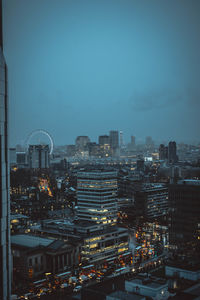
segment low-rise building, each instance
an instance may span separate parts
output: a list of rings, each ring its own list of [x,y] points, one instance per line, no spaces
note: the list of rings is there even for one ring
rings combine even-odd
[[[132,293],[127,292],[119,290],[118,290],[116,291],[115,291],[106,296],[106,300],[146,300],[146,297],[144,296],[139,295]]]
[[[77,244],[73,244],[69,242],[64,241],[51,238],[43,238],[36,236],[25,234],[20,234],[11,236],[11,242],[12,248],[14,277],[20,275],[21,279],[36,278],[41,275],[47,272],[56,273],[64,271],[69,268],[70,268],[79,263],[79,248]]]
[[[80,241],[80,262],[84,264],[100,264],[104,262],[109,258],[109,261],[118,259],[120,255],[124,257],[131,256],[131,252],[129,250],[129,237],[127,229],[114,226],[108,226],[106,225],[103,229],[102,225],[95,224],[94,222],[84,221],[76,221],[74,222],[66,221],[62,220],[50,220],[44,221],[41,228],[36,227],[31,229],[35,233],[40,235],[63,239],[67,239],[70,241]]]
[[[128,292],[132,292],[141,295],[150,297],[154,299],[161,300],[168,299],[170,294],[169,295],[168,288],[168,283],[165,279],[155,278],[157,277],[151,278],[140,276],[138,276],[133,279],[127,280],[125,282],[125,290]]]
[[[169,262],[165,267],[165,275],[169,277],[175,277],[187,279],[189,280],[196,281],[200,279],[200,263],[189,263],[177,261],[172,261],[174,262]]]

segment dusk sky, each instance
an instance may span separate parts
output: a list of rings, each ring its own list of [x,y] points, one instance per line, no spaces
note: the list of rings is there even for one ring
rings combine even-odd
[[[111,130],[123,130],[125,141],[129,142],[131,134],[136,136],[136,142],[140,141],[149,135],[155,140],[164,141],[175,140],[179,142],[199,141],[200,115],[200,0],[194,0],[9,0],[5,0],[4,5],[4,50],[8,68],[10,117],[10,145],[22,143],[30,132],[39,128],[47,130],[53,137],[56,144],[73,144],[77,135],[88,135],[92,141],[97,141],[98,135],[106,134]]]

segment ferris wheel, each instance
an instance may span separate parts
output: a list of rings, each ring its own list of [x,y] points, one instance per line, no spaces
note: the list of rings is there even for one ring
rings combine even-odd
[[[31,144],[31,140],[33,140],[33,138],[38,137],[42,135],[43,135],[49,139],[48,143],[50,147],[50,156],[53,152],[54,144],[52,136],[45,130],[41,129],[37,129],[33,131],[28,135],[28,136],[25,142],[25,146],[26,150],[27,151],[30,144]]]

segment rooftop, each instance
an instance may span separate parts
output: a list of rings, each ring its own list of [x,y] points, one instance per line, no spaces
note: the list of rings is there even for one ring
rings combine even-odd
[[[11,214],[10,217],[11,220],[16,219],[30,219],[28,216],[20,214]]]
[[[143,296],[131,293],[128,293],[124,291],[118,290],[116,291],[115,291],[109,294],[108,296],[113,299],[118,300],[142,300],[146,298]]]
[[[199,283],[195,285],[194,285],[191,287],[185,290],[184,292],[187,293],[192,294],[190,295],[200,296],[200,283]]]
[[[178,184],[182,185],[180,184],[185,185],[191,185],[200,186],[200,180],[188,179],[183,179],[185,180],[180,180],[179,179]]]
[[[138,285],[147,286],[145,287],[150,287],[152,289],[156,289],[162,287],[162,286],[167,284],[166,281],[166,280],[159,278],[147,278],[149,277],[143,278],[139,276],[138,276],[133,279],[128,280],[128,281]]]
[[[35,248],[40,246],[45,247],[51,244],[54,240],[54,239],[41,238],[41,237],[30,235],[25,234],[21,234],[19,235],[15,235],[11,236],[11,244],[12,244],[24,247],[31,248]]]
[[[167,262],[167,266],[181,269],[196,272],[194,271],[199,271],[200,269],[200,261],[192,261],[194,262],[182,261],[172,260]]]

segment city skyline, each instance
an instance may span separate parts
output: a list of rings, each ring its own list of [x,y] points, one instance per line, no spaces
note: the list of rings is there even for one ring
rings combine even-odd
[[[5,55],[9,69],[8,75],[9,83],[10,115],[10,144],[14,145],[22,142],[30,132],[38,128],[44,128],[54,136],[56,144],[72,144],[77,135],[89,135],[92,140],[112,129],[124,131],[124,139],[126,143],[133,134],[141,140],[150,135],[156,140],[171,140],[191,142],[199,140],[198,128],[200,124],[198,113],[200,106],[199,97],[200,93],[198,84],[199,72],[198,67],[200,47],[199,30],[199,1],[177,1],[162,2],[158,1],[113,1],[84,1],[84,6],[81,1],[76,2],[70,1],[17,1],[9,0],[4,3],[4,33]]]

